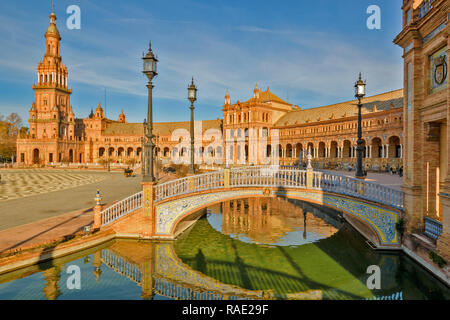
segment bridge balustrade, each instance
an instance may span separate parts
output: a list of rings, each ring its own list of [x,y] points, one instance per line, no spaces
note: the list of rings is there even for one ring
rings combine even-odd
[[[101,216],[102,226],[108,225],[109,224],[123,216],[136,210],[142,207],[143,192],[141,191],[112,205],[101,212]]]
[[[216,171],[197,175],[169,181],[155,186],[155,201],[159,201],[176,196],[194,192],[216,189],[224,187],[224,177],[223,170],[218,170],[220,171]]]
[[[250,168],[237,171],[230,171],[230,187],[249,187],[253,186],[262,187],[291,187],[306,188],[306,171],[302,170],[274,170],[268,167],[269,168]]]
[[[251,187],[296,188],[319,190],[367,200],[383,204],[399,209],[403,209],[403,192],[383,185],[334,173],[317,171],[300,170],[296,167],[286,166],[254,166],[243,168],[229,169],[229,181],[227,185],[225,170],[220,170],[178,179],[155,185],[154,190],[154,202],[160,201],[186,194],[209,190],[215,190],[228,188]],[[143,192],[139,192],[109,207],[101,212],[102,227],[131,212],[142,207]],[[307,184],[308,174],[311,180]]]
[[[337,174],[325,172],[314,172],[313,179],[313,189],[319,189],[325,191],[337,193],[351,196],[388,205],[399,209],[403,209],[403,192],[386,186],[371,182],[364,181],[359,179]]]

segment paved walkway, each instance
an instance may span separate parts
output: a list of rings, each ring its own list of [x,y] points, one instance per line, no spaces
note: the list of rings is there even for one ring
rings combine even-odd
[[[0,201],[0,253],[10,250],[16,250],[50,242],[61,239],[65,236],[73,235],[83,231],[83,227],[93,223],[93,213],[94,199],[97,188],[101,190],[104,203],[111,203],[124,198],[141,190],[142,177],[138,175],[132,178],[125,178],[121,172],[90,172],[69,170],[69,172],[63,171],[43,170],[37,173],[49,174],[45,171],[50,171],[53,177],[61,181],[65,181],[74,175],[98,176],[84,185],[68,187],[58,191],[53,191],[42,183],[43,192],[33,196],[25,196],[18,199]],[[172,174],[162,174],[160,181],[164,182],[177,178]],[[36,175],[36,170],[18,170],[25,174]],[[2,177],[7,175],[6,170],[1,170]],[[9,171],[15,174],[17,172]]]
[[[25,248],[46,243],[51,243],[52,241],[59,240],[66,236],[74,235],[82,231],[84,226],[92,225],[93,221],[93,213],[92,208],[58,216],[31,223],[6,230],[0,231],[0,253],[10,250],[24,249]]]
[[[99,189],[103,197],[103,202],[108,203],[122,199],[141,190],[141,179],[139,175],[131,178],[125,178],[122,172],[89,171],[81,170],[63,170],[52,169],[39,172],[36,170],[0,170],[3,181],[6,176],[13,175],[20,178],[22,180],[29,176],[40,186],[42,192],[34,195],[26,195],[22,189],[16,191],[23,197],[14,199],[0,201],[0,231],[68,213],[92,208],[95,204],[94,199],[97,189]],[[41,177],[51,174],[52,179],[61,182],[61,186],[57,187],[58,183],[51,183],[51,186],[47,186],[48,182]],[[80,181],[86,176],[86,180],[84,185],[80,185]],[[23,172],[18,176],[17,171]],[[23,187],[28,184],[20,183]],[[60,190],[54,192],[55,188]]]

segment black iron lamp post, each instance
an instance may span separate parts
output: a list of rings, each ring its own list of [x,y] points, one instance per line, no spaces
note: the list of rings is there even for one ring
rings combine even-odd
[[[154,148],[153,137],[152,102],[152,91],[153,87],[152,80],[157,74],[157,64],[158,60],[154,55],[151,48],[151,41],[149,47],[147,54],[143,58],[143,73],[147,76],[148,80],[147,89],[148,87],[148,114],[147,118],[148,120],[146,134],[146,140],[144,146],[145,162],[143,178],[143,182],[153,182],[155,181],[153,165],[153,152]]]
[[[190,166],[189,173],[193,174],[195,173],[194,162],[194,103],[196,100],[197,89],[195,85],[194,84],[193,79],[192,77],[192,81],[188,89],[188,100],[190,100],[191,104],[190,108],[191,112],[190,125],[191,150],[191,161]]]
[[[361,73],[359,73],[359,78],[355,85],[355,96],[358,100],[358,131],[357,136],[358,134],[357,147],[357,160],[356,177],[361,179],[365,179],[365,174],[363,170],[363,165],[362,161],[363,149],[362,131],[361,118],[361,106],[362,108],[361,100],[365,95],[365,88],[366,84],[361,78]]]

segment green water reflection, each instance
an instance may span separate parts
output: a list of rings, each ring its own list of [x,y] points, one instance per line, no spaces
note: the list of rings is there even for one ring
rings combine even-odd
[[[238,202],[226,202],[208,209],[208,213],[175,242],[162,242],[115,240],[94,248],[43,264],[30,267],[0,276],[0,299],[262,299],[375,299],[449,299],[449,289],[408,258],[400,254],[374,251],[367,246],[364,239],[334,211],[313,206],[305,203],[273,199],[246,199]],[[366,286],[367,275],[366,270],[369,265],[378,265],[381,269],[381,290],[369,290]],[[68,289],[66,284],[70,275],[66,272],[70,265],[79,266],[81,273],[81,289]]]

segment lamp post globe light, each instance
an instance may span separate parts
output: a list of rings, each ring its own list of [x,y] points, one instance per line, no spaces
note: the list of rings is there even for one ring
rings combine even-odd
[[[355,96],[358,100],[358,127],[357,138],[358,136],[357,145],[357,162],[356,175],[355,173],[356,178],[365,179],[365,174],[363,170],[362,156],[363,152],[363,148],[362,143],[363,143],[362,136],[361,113],[361,106],[362,108],[361,100],[365,95],[365,88],[366,84],[361,77],[361,73],[359,73],[359,78],[355,84]]]
[[[195,173],[194,162],[194,103],[196,100],[197,90],[192,77],[192,81],[188,89],[188,99],[191,103],[190,109],[191,111],[190,126],[191,149],[191,161],[190,166],[189,173],[193,174]]]
[[[147,76],[148,80],[147,89],[148,87],[148,113],[147,117],[148,121],[146,131],[146,140],[144,146],[144,155],[145,163],[143,173],[143,182],[151,182],[155,181],[153,165],[153,152],[154,148],[153,137],[153,131],[152,108],[152,91],[153,87],[152,80],[157,74],[157,64],[158,60],[153,53],[151,47],[151,43],[150,41],[148,51],[146,55],[142,57],[143,61],[143,73]]]

